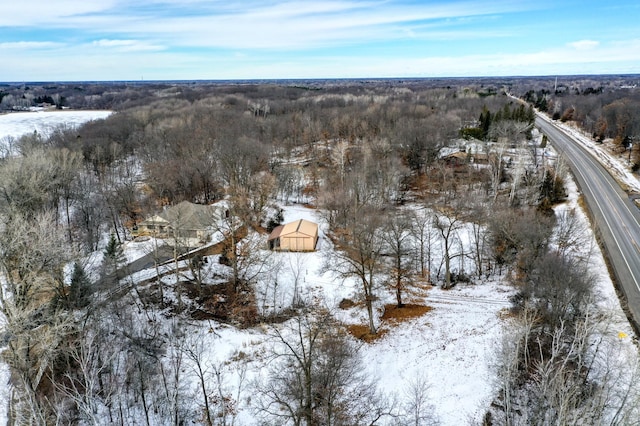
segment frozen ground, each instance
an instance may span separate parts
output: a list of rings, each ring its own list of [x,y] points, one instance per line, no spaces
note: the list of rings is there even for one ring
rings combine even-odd
[[[502,338],[504,324],[500,313],[509,306],[508,298],[512,290],[495,280],[468,286],[459,286],[446,292],[436,287],[410,298],[407,303],[420,303],[430,306],[434,309],[423,316],[396,326],[382,323],[380,328],[388,330],[382,339],[362,347],[362,355],[372,375],[378,379],[381,388],[401,399],[412,380],[422,376],[428,384],[428,394],[442,425],[462,425],[471,420],[474,424],[484,413],[484,409],[493,397],[495,390],[491,371],[497,348]],[[318,252],[305,254],[304,286],[306,291],[334,311],[334,315],[346,323],[366,324],[365,310],[358,308],[341,310],[336,306],[344,297],[356,299],[355,293],[360,287],[352,280],[343,281],[321,270],[326,258],[330,258],[333,249],[330,240],[323,238]],[[322,219],[318,217],[316,211],[300,206],[285,206],[285,221],[303,218],[322,224]],[[382,314],[382,304],[395,302],[394,296],[389,291],[381,290],[377,293],[381,299],[377,305],[378,314]],[[279,253],[285,258],[284,265],[296,265],[296,253]]]
[[[442,425],[477,424],[496,391],[493,375],[493,361],[502,339],[505,323],[502,313],[509,305],[508,298],[513,290],[495,280],[467,286],[460,286],[448,291],[432,288],[410,298],[407,302],[426,304],[434,309],[421,317],[395,326],[377,321],[381,329],[386,331],[385,336],[373,343],[362,345],[361,354],[367,369],[386,393],[402,401],[405,391],[416,378],[424,378],[428,385],[428,394]],[[284,206],[285,221],[305,218],[321,224],[319,251],[311,253],[275,253],[273,261],[278,263],[278,292],[274,299],[280,305],[286,305],[293,297],[293,284],[297,275],[299,289],[303,298],[328,309],[341,321],[348,324],[367,324],[364,309],[357,307],[344,310],[337,307],[342,298],[357,299],[358,284],[350,279],[344,281],[324,269],[325,262],[332,257],[333,249],[331,242],[323,236],[324,224],[316,211],[300,205]],[[250,384],[263,376],[268,367],[268,354],[271,348],[262,327],[241,330],[211,321],[194,326],[193,333],[199,333],[205,341],[204,347],[215,348],[207,354],[208,365],[217,365],[241,351],[248,355],[241,362],[248,367],[243,394],[249,396],[254,392]],[[252,409],[241,399],[238,421],[243,425],[257,425]],[[376,311],[380,317],[384,303],[394,303],[394,297],[389,291],[379,290]],[[227,364],[230,390],[238,387],[239,380],[236,375],[241,367]],[[272,289],[259,288],[257,292],[267,294],[267,299],[272,300]],[[216,333],[205,332],[212,325]]]
[[[495,360],[504,338],[508,338],[509,316],[505,314],[513,290],[498,277],[471,285],[459,285],[448,291],[432,288],[413,296],[408,302],[426,304],[434,309],[421,317],[395,326],[378,321],[379,327],[387,332],[383,337],[373,343],[364,344],[361,351],[366,367],[384,391],[402,401],[405,391],[416,378],[424,378],[428,387],[428,394],[436,416],[442,425],[480,424],[486,408],[496,393]],[[323,237],[326,227],[316,211],[300,205],[284,206],[285,221],[303,218],[320,223],[321,237],[319,251],[312,253],[276,253],[274,261],[278,263],[278,292],[273,298],[280,307],[290,302],[297,275],[300,293],[307,300],[330,309],[339,320],[347,324],[366,324],[366,315],[361,306],[343,310],[336,307],[343,298],[357,299],[358,284],[354,280],[341,280],[323,268],[334,252],[331,242]],[[263,327],[241,330],[213,322],[197,325],[193,331],[202,335],[206,347],[215,348],[207,354],[210,365],[216,365],[242,351],[249,356],[241,361],[247,368],[242,394],[246,397],[254,392],[250,384],[263,377],[269,363],[265,356],[271,349]],[[584,223],[588,242],[577,255],[588,257],[593,272],[597,277],[598,306],[613,314],[613,320],[603,332],[609,333],[607,338],[618,352],[634,357],[636,350],[631,337],[618,337],[620,332],[632,337],[632,331],[623,314],[600,252],[589,230],[585,215],[578,210],[579,219]],[[257,425],[253,411],[241,397],[238,420],[240,425]],[[578,208],[576,186],[569,180],[570,199],[558,209],[558,213]],[[238,388],[240,365],[227,364],[229,390]],[[376,312],[380,317],[384,303],[394,303],[393,294],[380,289]],[[273,292],[264,284],[257,290],[271,300]],[[203,331],[212,325],[215,330],[214,334]]]
[[[61,126],[74,128],[87,121],[105,118],[111,114],[111,111],[58,110],[50,111],[14,112],[6,114],[0,114],[0,152],[5,152],[9,144],[6,138],[9,137],[17,138],[23,135],[32,133],[36,131],[44,136],[48,136],[52,131]]]
[[[382,339],[362,347],[362,355],[370,372],[377,378],[381,388],[401,399],[410,381],[422,376],[428,384],[428,393],[436,415],[442,425],[478,424],[496,390],[494,364],[502,339],[508,334],[509,321],[503,313],[512,290],[496,278],[473,285],[458,286],[448,291],[432,288],[414,296],[411,301],[426,304],[434,309],[421,317],[395,326],[381,325],[388,330]],[[356,299],[357,283],[351,280],[343,281],[322,268],[333,251],[332,243],[325,237],[326,227],[316,211],[300,205],[285,206],[285,221],[303,218],[321,223],[319,251],[312,253],[275,253],[279,268],[279,289],[275,299],[284,306],[291,298],[296,277],[302,296],[329,308],[342,322],[364,324],[365,314],[362,308],[338,309],[337,305],[343,297]],[[212,322],[194,324],[193,332],[202,336],[208,349],[206,363],[219,366],[241,352],[249,355],[241,362],[247,366],[247,377],[240,386],[240,360],[224,364],[229,371],[226,386],[231,390],[242,388],[237,424],[246,425],[258,424],[245,398],[252,394],[251,380],[259,378],[268,365],[265,355],[270,349],[263,327],[242,330]],[[616,322],[609,331],[616,336],[621,331],[632,337],[632,332],[623,314],[597,244],[587,244],[592,271],[596,274],[600,306],[615,312]],[[0,116],[0,141],[5,136],[16,136],[36,129],[36,125],[22,121],[30,114],[39,121],[43,113],[22,113]],[[52,128],[59,122],[76,125],[83,120],[69,112],[56,112],[51,116],[56,124],[42,120],[43,129]],[[585,224],[587,219],[577,206],[575,185],[570,183],[571,196],[568,202],[556,211],[576,209]],[[0,373],[0,401],[7,401],[9,392],[7,370],[3,366]],[[630,337],[615,338],[622,350],[635,355],[635,347]],[[145,252],[139,243],[130,243],[125,247],[129,260]],[[380,315],[382,303],[393,303],[393,297],[389,292],[379,291],[381,299],[377,306]],[[84,120],[104,117],[105,112],[81,112]],[[0,424],[6,419],[5,402],[0,404]],[[265,295],[270,290],[261,288]]]

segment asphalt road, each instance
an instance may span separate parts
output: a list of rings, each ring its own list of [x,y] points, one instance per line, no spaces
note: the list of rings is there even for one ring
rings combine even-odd
[[[569,135],[543,119],[537,117],[536,125],[549,139],[560,155],[564,154],[571,167],[575,178],[584,196],[604,245],[619,285],[627,303],[628,310],[637,332],[640,328],[640,246],[640,211],[601,164],[583,147]]]

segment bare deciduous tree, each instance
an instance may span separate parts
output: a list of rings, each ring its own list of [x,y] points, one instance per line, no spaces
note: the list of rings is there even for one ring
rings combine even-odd
[[[270,370],[266,382],[260,386],[260,402],[259,411],[279,424],[305,425],[310,426],[320,424],[331,426],[344,425],[372,425],[391,412],[383,402],[374,382],[364,373],[357,347],[338,326],[329,313],[323,312],[305,312],[289,322],[288,326],[281,330],[277,328],[272,329],[273,337],[276,343],[274,365]]]
[[[411,230],[411,221],[408,214],[402,211],[392,212],[383,231],[382,237],[385,244],[385,249],[391,261],[390,264],[391,279],[389,286],[395,291],[397,305],[399,308],[403,306],[403,294],[411,284],[413,276],[412,259],[414,249]]]
[[[427,378],[423,375],[419,375],[410,379],[408,382],[404,392],[404,416],[406,423],[415,426],[434,426],[438,424],[437,418],[434,413],[435,408],[428,395],[429,385]]]
[[[64,234],[55,225],[53,213],[33,213],[28,218],[16,211],[10,215],[3,215],[0,230],[0,308],[8,338],[6,348],[2,354],[5,362],[9,365],[13,380],[13,396],[10,402],[11,416],[27,424],[47,424],[51,411],[46,392],[41,386],[46,380],[47,374],[54,369],[60,355],[64,350],[64,343],[73,329],[73,316],[60,304],[52,303],[57,294],[63,294],[64,281],[63,267],[73,253],[66,247]]]
[[[433,215],[423,211],[415,212],[412,222],[411,230],[417,243],[416,258],[421,278],[426,278],[429,283],[431,280],[431,272],[432,250],[434,239]]]
[[[464,255],[459,243],[458,232],[464,224],[461,217],[459,216],[461,212],[457,209],[441,208],[435,214],[433,224],[436,229],[442,238],[443,250],[443,259],[445,267],[445,274],[443,286],[444,290],[450,288],[453,284],[451,277],[451,261],[456,258],[460,257]]]
[[[581,258],[587,263],[593,250],[585,250],[585,248],[593,244],[593,238],[590,238],[589,231],[582,220],[580,220],[577,212],[573,209],[564,211],[556,215],[557,220],[552,241],[556,251],[561,257],[565,257],[569,256],[573,259]]]
[[[354,277],[360,281],[362,294],[367,309],[370,333],[377,334],[374,317],[373,303],[376,297],[375,292],[379,285],[376,279],[376,275],[379,271],[381,264],[381,255],[383,244],[382,236],[383,226],[382,215],[379,210],[371,208],[362,208],[354,212],[347,228],[340,230],[335,237],[340,249],[336,252],[339,262],[338,272],[343,278]],[[327,265],[328,269],[335,270],[335,265]]]

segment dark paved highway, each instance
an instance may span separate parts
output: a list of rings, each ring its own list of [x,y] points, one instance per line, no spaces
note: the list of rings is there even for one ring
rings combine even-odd
[[[576,180],[585,198],[603,242],[620,287],[625,296],[632,319],[637,331],[640,323],[640,246],[640,211],[601,164],[595,159],[576,141],[569,135],[544,119],[536,118],[536,124],[549,139],[560,155],[564,154],[571,167]]]

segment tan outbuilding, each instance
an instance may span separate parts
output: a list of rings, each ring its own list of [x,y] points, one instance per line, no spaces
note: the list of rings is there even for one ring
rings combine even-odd
[[[315,250],[318,239],[318,224],[302,219],[276,227],[268,237],[269,248],[273,250],[288,251],[302,252]]]

